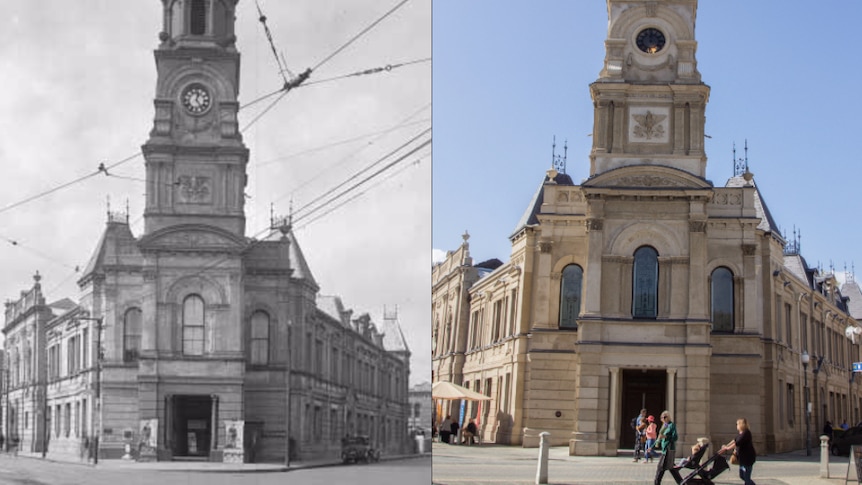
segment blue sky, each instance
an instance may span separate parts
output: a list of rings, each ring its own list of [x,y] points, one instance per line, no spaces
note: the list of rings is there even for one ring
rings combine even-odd
[[[466,228],[470,233],[471,252],[476,262],[495,257],[507,262],[511,248],[508,238],[551,162],[551,140],[556,134],[558,154],[568,139],[567,171],[577,183],[588,176],[593,114],[588,85],[597,79],[603,63],[608,18],[605,1],[546,0],[539,2],[487,0],[435,0],[433,16],[434,96],[433,252],[456,249]],[[697,63],[703,82],[712,88],[706,111],[707,178],[721,187],[732,174],[734,141],[740,158],[747,138],[750,170],[782,232],[790,239],[794,226],[802,232],[802,254],[812,266],[819,263],[828,270],[831,259],[839,276],[855,262],[862,271],[862,248],[858,244],[862,227],[856,220],[860,171],[858,114],[862,105],[858,89],[862,65],[857,24],[862,15],[862,2],[830,0],[817,2],[783,1],[701,0],[696,16]]]

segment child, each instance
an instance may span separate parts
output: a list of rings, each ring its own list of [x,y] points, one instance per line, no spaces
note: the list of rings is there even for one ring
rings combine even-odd
[[[652,448],[654,447],[657,437],[658,429],[657,431],[657,426],[654,421],[654,416],[651,415],[647,417],[647,425],[645,430],[646,442],[644,458],[643,463],[652,462],[653,456]]]

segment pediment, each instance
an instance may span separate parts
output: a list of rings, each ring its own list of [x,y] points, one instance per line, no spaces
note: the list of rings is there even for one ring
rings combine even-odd
[[[647,189],[703,189],[712,188],[711,184],[705,180],[674,168],[653,166],[649,167],[638,166],[636,167],[628,166],[605,172],[583,183],[583,187],[595,187]]]
[[[183,225],[163,229],[143,237],[140,242],[141,248],[185,251],[230,250],[239,250],[245,247],[245,241],[233,234],[215,227],[200,225]]]

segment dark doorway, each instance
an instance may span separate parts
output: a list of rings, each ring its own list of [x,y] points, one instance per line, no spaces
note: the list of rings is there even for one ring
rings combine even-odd
[[[649,415],[654,415],[656,422],[660,425],[659,417],[661,412],[666,409],[666,394],[667,372],[663,370],[622,370],[622,412],[620,428],[620,449],[632,449],[634,445],[635,434],[630,425],[632,419],[638,415],[641,409],[646,408]]]
[[[173,435],[173,457],[207,458],[209,454],[212,429],[212,398],[208,395],[174,396],[173,403],[172,431]]]

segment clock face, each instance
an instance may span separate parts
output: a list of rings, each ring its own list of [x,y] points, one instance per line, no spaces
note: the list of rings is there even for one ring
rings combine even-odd
[[[192,84],[185,88],[182,94],[181,99],[183,107],[191,114],[197,115],[205,113],[211,107],[211,97],[206,87],[200,84]]]
[[[638,48],[645,53],[652,54],[659,52],[664,46],[666,41],[663,33],[655,28],[646,28],[637,35],[636,42]]]

